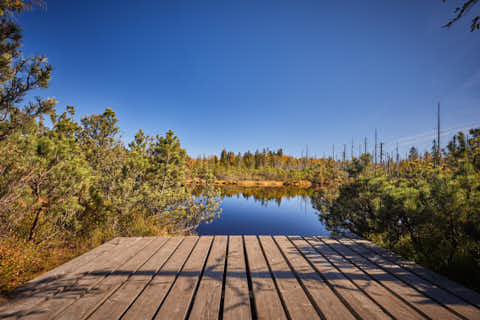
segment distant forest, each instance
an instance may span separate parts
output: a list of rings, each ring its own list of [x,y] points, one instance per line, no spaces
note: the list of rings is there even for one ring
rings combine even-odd
[[[376,144],[372,152],[367,152],[366,141],[364,148],[354,153],[353,144],[349,155],[346,151],[348,146],[344,145],[344,149],[340,156],[335,156],[319,158],[308,156],[308,146],[304,155],[297,157],[285,154],[282,148],[275,150],[264,148],[260,151],[237,153],[223,149],[219,155],[203,156],[189,159],[188,164],[190,171],[190,178],[193,178],[206,169],[214,174],[217,180],[273,180],[293,183],[299,181],[309,181],[308,187],[321,188],[343,181],[348,176],[347,172],[352,170],[359,162],[380,169],[388,173],[396,173],[408,162],[414,160],[420,160],[424,163],[433,163],[438,162],[441,155],[446,150],[439,150],[434,139],[432,151],[420,154],[415,147],[411,147],[408,153],[402,158],[398,152],[384,152],[382,143]]]

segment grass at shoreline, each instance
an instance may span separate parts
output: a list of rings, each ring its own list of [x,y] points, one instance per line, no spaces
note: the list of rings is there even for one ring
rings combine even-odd
[[[62,264],[86,252],[99,244],[89,241],[78,241],[73,244],[58,241],[54,241],[38,244],[33,243],[10,237],[0,239],[0,302],[5,301],[13,294],[15,289],[23,285],[30,280],[45,272],[49,271]]]
[[[312,182],[305,180],[292,181],[272,180],[251,180],[229,179],[216,179],[213,184],[217,186],[228,186],[251,187],[290,187],[303,188],[307,189],[312,187]],[[203,182],[199,179],[195,179],[187,181],[187,185],[194,182]]]
[[[120,235],[112,233],[107,230],[97,230],[91,233],[90,238],[79,238],[69,241],[52,240],[39,243],[31,242],[13,236],[0,238],[0,304],[15,296],[15,290],[34,278],[59,266]],[[138,236],[163,236],[186,235],[185,233],[169,233],[166,229],[160,228],[154,228]]]

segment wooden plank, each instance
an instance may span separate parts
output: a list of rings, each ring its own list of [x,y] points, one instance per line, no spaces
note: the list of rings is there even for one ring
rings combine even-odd
[[[387,319],[392,317],[387,314],[373,301],[360,290],[331,263],[319,253],[322,249],[322,243],[319,243],[318,239],[311,237],[304,238],[309,241],[307,242],[301,237],[289,237],[293,243],[313,265],[318,273],[319,271],[350,307],[360,318],[371,319]]]
[[[154,316],[158,308],[176,279],[177,275],[180,271],[194,248],[198,240],[198,237],[191,236],[189,237],[185,237],[185,239],[170,258],[164,266],[155,276],[141,294],[130,307],[122,318],[123,319],[152,319]]]
[[[450,280],[443,276],[425,268],[413,262],[407,260],[402,257],[367,240],[359,238],[352,239],[357,243],[360,243],[384,258],[410,271],[449,292],[456,295],[476,307],[480,309],[480,294],[456,282]]]
[[[258,240],[255,236],[244,236],[244,243],[247,254],[247,261],[249,268],[255,305],[256,314],[259,319],[285,319],[286,315],[282,305],[281,301],[270,273],[264,257],[261,251]]]
[[[89,267],[84,266],[90,264],[108,251],[115,250],[122,246],[129,241],[128,238],[115,238],[68,262],[50,271],[45,273],[30,281],[25,285],[15,291],[14,296],[15,298],[0,306],[0,317],[6,317],[9,315],[13,316],[29,309],[51,296],[55,294],[70,282],[71,284],[76,279],[84,274]]]
[[[92,315],[89,319],[96,320],[100,320],[119,319],[121,316],[135,300],[142,291],[159,271],[174,252],[183,239],[183,237],[174,237],[169,239],[167,243],[144,265],[118,290],[105,301]]]
[[[46,301],[36,306],[27,312],[24,319],[49,319],[51,314],[54,313],[66,304],[70,304],[81,296],[87,291],[105,278],[137,254],[139,250],[143,248],[151,242],[154,238],[143,238],[138,241],[134,242],[131,246],[119,252],[116,256],[112,256],[101,264],[94,264],[95,269],[90,269],[88,274],[81,278],[72,286],[67,287],[62,291]]]
[[[310,302],[308,297],[292,272],[272,238],[271,236],[260,236],[259,239],[264,251],[267,260],[270,266],[272,273],[276,280],[279,289],[284,299],[286,307],[290,316],[294,319],[320,319],[318,314]]]
[[[198,290],[196,294],[189,319],[217,319],[220,312],[220,303],[221,299],[223,278],[225,266],[227,240],[227,236],[215,236],[213,246],[207,261],[203,276],[200,281]]]
[[[58,278],[66,275],[75,271],[79,268],[96,259],[105,254],[109,254],[114,248],[122,246],[129,242],[133,238],[123,237],[119,237],[111,240],[101,245],[96,247],[89,251],[69,261],[62,265],[39,276],[32,280],[27,283],[28,288],[30,283],[38,288],[38,285],[48,278]]]
[[[337,319],[352,320],[356,318],[352,314],[335,294],[324,280],[320,276],[309,264],[292,243],[284,236],[275,236],[274,238],[285,255],[305,288],[307,289],[310,295],[326,319]]]
[[[98,283],[84,295],[75,301],[70,305],[65,304],[63,308],[59,309],[55,314],[55,318],[63,320],[85,319],[87,317],[95,310],[126,281],[133,273],[150,259],[161,247],[166,242],[167,238],[154,238],[155,239],[145,247],[139,250],[138,254],[121,266],[121,267],[110,274],[102,281]]]
[[[209,251],[212,244],[213,237],[209,236],[200,237],[199,241],[174,284],[172,288],[155,317],[157,319],[184,319],[186,315],[188,308],[198,282]]]
[[[339,243],[336,241],[326,237],[322,237],[321,240],[328,245],[326,246],[322,246],[322,253],[353,282],[357,284],[357,286],[361,288],[374,300],[388,311],[394,318],[401,319],[424,319],[425,317],[419,313],[408,304],[403,301],[382,286],[367,274],[358,268],[341,255],[343,252],[342,248],[338,248]],[[335,251],[331,248],[338,249]]]
[[[433,319],[440,319],[448,316],[454,319],[457,318],[442,306],[426,297],[413,288],[403,282],[391,274],[380,268],[351,249],[349,245],[332,239],[327,243],[348,259],[354,263],[365,272],[395,293],[425,315]],[[325,241],[325,237],[321,239]]]
[[[480,308],[474,304],[475,297],[466,298],[460,295],[466,293],[456,284],[452,289],[444,288],[450,280],[437,282],[433,272],[395,258],[363,240],[337,239],[326,237],[309,237],[261,236],[229,237],[213,237],[141,238],[122,238],[111,241],[31,281],[24,290],[26,297],[0,307],[0,318],[55,319],[134,319],[153,318],[250,319],[309,318],[342,319],[366,318],[371,319],[399,318],[418,319],[422,318],[441,319],[480,319]],[[222,297],[222,284],[224,284],[224,297]],[[12,312],[7,306],[13,306]]]
[[[227,271],[225,283],[225,292],[223,312],[223,320],[243,319],[247,320],[252,319],[248,284],[246,270],[243,242],[241,236],[229,236],[228,254]]]
[[[480,310],[467,303],[456,296],[451,294],[439,287],[430,283],[398,265],[387,260],[361,245],[351,240],[342,240],[342,243],[348,244],[351,249],[369,260],[381,268],[392,274],[407,284],[411,286],[429,298],[435,300],[445,306],[450,310],[468,319],[480,319]]]
[[[70,273],[63,277],[57,277],[54,281],[44,282],[36,293],[20,301],[20,303],[15,303],[14,308],[8,308],[5,312],[0,313],[4,319],[14,318],[27,313],[31,310],[38,307],[48,299],[55,298],[64,291],[74,288],[78,288],[77,284],[79,280],[87,276],[92,267],[104,263],[107,259],[108,255],[104,255],[80,267],[75,271]],[[125,243],[114,248],[113,251],[119,253],[125,251],[125,247],[132,246],[142,238],[138,237],[126,241]]]

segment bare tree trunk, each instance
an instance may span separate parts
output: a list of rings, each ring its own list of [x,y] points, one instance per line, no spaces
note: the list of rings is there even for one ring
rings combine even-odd
[[[37,210],[35,218],[29,232],[29,236],[28,240],[31,241],[33,239],[34,229],[36,228],[38,221],[41,210]]]

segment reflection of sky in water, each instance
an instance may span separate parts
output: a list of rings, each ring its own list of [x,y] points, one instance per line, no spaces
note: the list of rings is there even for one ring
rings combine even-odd
[[[252,196],[246,199],[241,195],[235,195],[231,197],[225,197],[222,203],[222,211],[221,216],[208,224],[203,221],[196,230],[200,235],[251,234],[264,234],[268,235],[272,234],[293,235],[328,235],[328,232],[320,221],[312,206],[308,197],[297,196],[288,198],[286,197],[282,198],[280,205],[276,199],[268,200],[262,200],[256,199]]]

